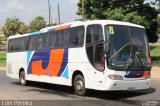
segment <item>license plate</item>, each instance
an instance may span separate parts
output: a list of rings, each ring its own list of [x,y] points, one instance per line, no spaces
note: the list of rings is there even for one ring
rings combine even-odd
[[[134,87],[130,87],[130,88],[127,89],[129,90],[135,90],[135,88]]]

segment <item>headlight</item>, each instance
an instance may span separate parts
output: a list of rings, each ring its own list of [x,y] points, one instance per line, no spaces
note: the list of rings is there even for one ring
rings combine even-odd
[[[115,80],[123,80],[123,77],[119,75],[116,75],[112,74],[108,76],[110,79]]]

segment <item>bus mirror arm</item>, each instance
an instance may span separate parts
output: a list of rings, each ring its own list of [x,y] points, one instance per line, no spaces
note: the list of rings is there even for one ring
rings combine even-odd
[[[106,55],[108,54],[109,50],[109,43],[107,42],[105,42],[105,50],[104,51]]]
[[[144,70],[151,70],[152,66],[150,65],[146,65],[144,68]]]

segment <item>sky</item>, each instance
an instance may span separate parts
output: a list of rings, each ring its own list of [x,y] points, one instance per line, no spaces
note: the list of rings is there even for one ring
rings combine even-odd
[[[27,24],[31,23],[34,17],[39,16],[43,16],[47,22],[48,24],[48,0],[0,0],[0,26],[4,25],[6,17],[7,18],[16,17]],[[53,23],[57,22],[57,5],[59,1],[60,6],[61,20],[62,23],[70,22],[80,18],[80,16],[76,15],[76,11],[78,10],[77,3],[80,1],[78,0],[50,0],[51,2],[51,7],[52,19]],[[155,1],[153,0],[145,0],[148,1]]]
[[[47,22],[48,24],[48,0],[0,0],[0,26],[3,25],[4,25],[6,17],[7,18],[16,17],[27,24],[28,24],[32,21],[34,17],[39,16],[43,16]],[[58,1],[60,5],[61,21],[63,23],[70,22],[76,19],[80,18],[80,16],[76,15],[76,11],[78,10],[77,3],[80,1],[78,0],[50,0],[51,4],[51,8],[52,18],[53,23],[57,22],[57,7]]]

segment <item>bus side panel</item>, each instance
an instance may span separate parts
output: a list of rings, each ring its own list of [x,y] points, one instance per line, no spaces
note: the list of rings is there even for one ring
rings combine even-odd
[[[27,78],[28,80],[44,82],[58,84],[62,85],[66,85],[66,79],[68,79],[68,73],[69,69],[68,64],[68,49],[54,49],[50,50],[36,51],[33,53],[28,52],[28,57],[26,58],[30,58],[28,63],[27,74]]]
[[[103,71],[99,71],[95,69],[93,65],[89,62],[86,52],[86,48],[85,47],[83,48],[77,48],[69,49],[69,77],[70,80],[67,80],[67,83],[70,84],[72,80],[72,78],[71,80],[73,74],[75,70],[81,71],[84,77],[85,83],[85,87],[89,89],[102,90],[106,90],[106,76],[107,78],[106,74],[106,70],[108,69],[106,69]]]
[[[86,51],[84,46],[83,48],[73,48],[69,49],[69,66],[68,64],[69,68],[69,79],[71,79],[67,81],[67,84],[70,84],[72,82],[72,78],[73,74],[75,71],[79,71],[82,72],[82,73],[84,77],[85,83],[85,87],[88,88],[92,88],[94,85],[93,76],[91,76],[93,71],[94,70],[89,70],[87,69],[92,68],[92,65],[89,63],[88,58],[86,55]]]

